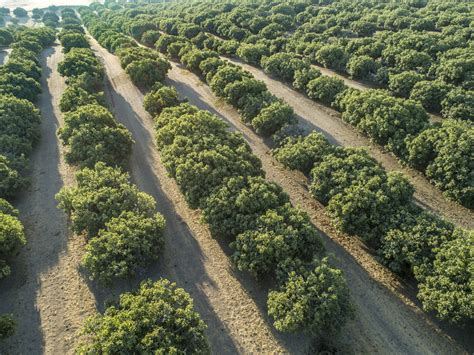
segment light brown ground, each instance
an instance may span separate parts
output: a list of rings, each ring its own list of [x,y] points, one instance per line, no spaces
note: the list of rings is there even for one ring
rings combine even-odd
[[[199,222],[200,214],[188,208],[174,180],[169,177],[161,163],[153,138],[153,121],[143,108],[143,95],[132,83],[121,67],[117,57],[98,45],[96,41],[91,39],[92,46],[98,57],[102,59],[105,65],[108,81],[106,92],[108,100],[114,108],[117,119],[131,131],[136,142],[129,165],[133,179],[140,189],[150,194],[157,200],[158,210],[167,219],[167,228],[164,255],[158,265],[143,276],[154,278],[162,276],[173,281],[190,293],[194,300],[197,309],[209,327],[207,332],[214,354],[249,353],[279,353],[288,352],[297,353],[306,348],[306,340],[300,336],[287,336],[279,334],[270,327],[265,308],[267,288],[256,284],[251,278],[233,268],[226,253],[216,240],[212,239],[207,227]]]
[[[230,106],[215,98],[206,85],[202,83],[198,77],[173,63],[173,68],[169,75],[169,83],[177,88],[179,93],[193,104],[214,113],[229,123],[232,129],[241,131],[255,154],[261,159],[267,178],[280,184],[290,196],[292,202],[303,207],[309,214],[313,223],[324,233],[324,240],[330,253],[334,254],[337,260],[335,264],[344,270],[358,311],[356,319],[343,332],[343,340],[349,344],[356,353],[454,353],[462,351],[457,345],[431,323],[426,316],[403,294],[414,290],[407,290],[394,276],[391,272],[380,265],[358,240],[335,231],[324,212],[324,208],[311,197],[306,188],[306,177],[296,172],[290,172],[282,167],[272,158],[264,141],[240,121],[238,113]]]
[[[371,155],[389,171],[402,171],[415,188],[414,198],[419,205],[440,215],[462,227],[470,229],[474,228],[474,212],[446,198],[441,191],[432,185],[423,174],[416,170],[402,165],[393,154],[386,152],[379,146],[373,143],[342,120],[336,111],[316,103],[283,83],[270,77],[261,70],[237,60],[225,58],[235,64],[239,65],[253,74],[255,78],[264,81],[271,93],[282,99],[292,106],[301,125],[307,129],[320,131],[333,143],[344,146],[361,147],[366,147]]]
[[[43,92],[39,99],[38,105],[42,112],[41,139],[31,158],[31,186],[19,196],[15,204],[20,211],[20,218],[24,224],[28,243],[21,251],[13,265],[12,275],[0,283],[0,313],[12,313],[18,321],[18,329],[16,334],[0,347],[0,353],[23,354],[60,354],[71,353],[77,340],[75,333],[81,327],[85,317],[91,314],[96,309],[93,295],[77,270],[83,247],[84,239],[71,235],[68,230],[67,217],[58,207],[54,197],[63,185],[70,185],[74,183],[74,173],[65,163],[62,157],[62,149],[55,132],[62,121],[58,108],[59,99],[65,85],[56,68],[58,63],[62,58],[61,47],[55,46],[44,51],[41,57],[43,76],[41,80]]]

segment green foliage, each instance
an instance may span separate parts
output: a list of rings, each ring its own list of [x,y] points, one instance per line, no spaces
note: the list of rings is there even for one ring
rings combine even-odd
[[[215,58],[214,57],[203,60],[200,64],[199,69],[203,76],[204,77],[206,78],[206,82],[210,83],[211,82],[213,77],[218,70],[222,67],[227,66],[226,62],[219,58]]]
[[[186,67],[188,69],[195,72],[199,72],[199,67],[202,61],[211,58],[218,58],[218,54],[213,51],[194,49],[189,49],[185,54],[181,56],[181,61]]]
[[[330,68],[336,70],[340,70],[344,69],[347,61],[347,55],[345,52],[344,48],[336,44],[330,44],[322,46],[315,54],[315,59],[326,68]]]
[[[133,37],[137,40],[140,41],[144,33],[150,30],[155,30],[157,29],[157,25],[152,21],[150,21],[146,19],[134,19],[129,25],[129,31],[132,36]]]
[[[90,49],[86,48],[72,48],[69,52],[65,54],[63,61],[58,64],[58,71],[62,76],[71,77],[76,77],[82,74],[87,73],[90,75],[101,79],[104,75],[104,71],[103,67]]]
[[[1,315],[0,318],[0,340],[6,339],[14,334],[16,329],[16,323],[11,315]]]
[[[362,55],[360,56],[351,56],[347,64],[347,71],[352,78],[369,80],[371,79],[371,75],[375,75],[377,69],[377,65],[373,58],[367,55]]]
[[[160,60],[160,55],[154,51],[147,48],[139,47],[125,47],[127,48],[122,48],[118,50],[115,54],[119,57],[121,66],[124,69],[133,62],[142,60],[143,59]]]
[[[159,115],[164,108],[178,105],[180,101],[179,100],[177,90],[173,87],[168,87],[164,86],[158,90],[152,91],[145,95],[143,104],[145,109],[150,115],[154,116]]]
[[[256,228],[256,219],[270,209],[274,209],[288,202],[289,198],[277,184],[265,181],[262,177],[244,177],[240,176],[229,179],[214,193],[207,199],[203,213],[203,219],[209,226],[213,236],[218,237],[234,238],[239,234],[247,230]]]
[[[347,88],[345,85],[343,80],[338,78],[324,75],[310,81],[307,85],[307,93],[310,98],[314,100],[318,100],[327,105],[331,105],[334,100],[335,100],[336,96]]]
[[[230,104],[239,109],[243,107],[249,97],[257,97],[267,90],[266,86],[264,82],[253,79],[243,78],[243,80],[233,82],[228,84],[224,89],[224,94],[226,99]]]
[[[389,89],[396,95],[401,97],[408,98],[412,90],[416,84],[424,79],[422,75],[413,71],[406,71],[398,74],[394,74],[389,76]]]
[[[12,206],[8,201],[2,198],[0,198],[0,213],[1,213],[13,216],[14,217],[18,217],[19,213],[19,211]]]
[[[236,176],[261,176],[260,163],[252,153],[248,145],[239,134],[231,134],[226,131],[227,127],[219,118],[204,111],[195,112],[188,115],[189,109],[182,112],[183,108],[179,106],[173,110],[165,109],[157,119],[156,124],[156,137],[158,146],[162,153],[163,164],[175,179],[189,204],[193,208],[204,206],[206,198],[228,178]]]
[[[11,44],[14,40],[12,33],[7,29],[4,28],[0,28],[0,45],[3,46],[7,46]]]
[[[20,7],[18,7],[13,10],[13,14],[17,17],[21,18],[28,17],[28,12],[24,9]]]
[[[262,109],[256,117],[252,119],[252,125],[258,134],[265,136],[269,136],[275,133],[285,125],[290,124],[296,121],[292,107],[285,103],[281,101],[275,101],[268,106]]]
[[[328,211],[330,216],[334,219],[334,223],[336,227],[346,233],[353,235],[358,235],[367,240],[377,245],[379,243],[381,235],[387,230],[386,222],[389,217],[399,209],[408,204],[412,197],[414,189],[406,179],[399,173],[390,172],[385,176],[375,176],[366,181],[360,182],[356,184],[352,184],[341,192],[333,196],[328,204]]]
[[[178,25],[178,35],[185,37],[189,39],[190,39],[196,36],[202,31],[200,27],[196,25],[192,24],[190,24],[184,23],[186,24],[182,24]]]
[[[0,68],[0,74],[9,73],[17,73],[15,74],[23,73],[27,77],[34,79],[35,81],[39,81],[41,74],[41,69],[38,64],[34,61],[29,59],[25,59],[19,58],[16,54],[14,58],[10,57],[6,64]]]
[[[158,30],[149,30],[144,32],[141,38],[141,42],[147,46],[152,47],[153,47],[158,40],[160,38],[161,34]]]
[[[405,139],[407,136],[419,134],[428,124],[428,115],[419,104],[411,100],[405,100],[393,97],[381,90],[368,90],[364,91],[352,90],[346,90],[344,94],[338,99],[338,104],[341,109],[343,120],[353,125],[380,144],[387,147],[391,151],[398,155],[403,157],[407,154]]]
[[[264,70],[268,73],[274,75],[279,78],[285,81],[293,82],[296,70],[309,69],[309,64],[291,54],[287,53],[278,53],[272,55],[268,57],[263,57],[261,61],[261,65]]]
[[[474,138],[474,129],[471,123],[466,121],[444,120],[441,125],[436,125],[424,131],[415,138],[409,142],[407,159],[410,164],[425,173],[427,177],[433,181],[435,185],[445,192],[447,196],[459,202],[470,209],[474,208],[474,186],[471,184],[474,179],[474,163],[472,159],[468,158],[473,156]]]
[[[289,273],[287,282],[277,291],[271,291],[267,301],[269,314],[274,320],[274,326],[278,331],[293,332],[304,331],[313,336],[328,335],[336,335],[343,324],[352,317],[353,309],[349,297],[349,291],[341,271],[330,266],[326,258],[315,264],[314,269],[302,274],[293,271]]]
[[[26,180],[20,176],[19,172],[15,168],[8,158],[0,154],[0,197],[10,197],[14,195],[20,188],[25,186]]]
[[[285,140],[281,146],[273,150],[273,154],[278,161],[290,169],[302,171],[306,174],[309,174],[315,163],[321,163],[326,156],[334,152],[335,147],[329,143],[327,139],[320,133],[314,131],[305,137],[290,137]]]
[[[438,78],[450,84],[456,85],[468,90],[474,90],[474,60],[472,50],[472,48],[467,47],[465,48],[455,48],[448,51],[440,58],[440,62],[436,69],[436,73]]]
[[[460,88],[455,88],[449,92],[441,103],[443,116],[450,119],[467,120],[474,121],[474,90],[467,91]]]
[[[474,292],[473,288],[474,256],[474,233],[471,231],[463,231],[458,229],[455,233],[453,240],[446,243],[440,248],[430,269],[420,283],[418,297],[423,303],[423,308],[427,311],[436,311],[439,318],[455,323],[474,318]]]
[[[286,259],[293,259],[298,258],[302,260],[310,260],[319,253],[323,251],[322,243],[316,230],[312,225],[307,214],[301,210],[293,208],[288,202],[273,210],[269,208],[253,222],[256,225],[251,229],[246,230],[237,236],[235,240],[229,245],[235,250],[232,256],[232,260],[240,270],[247,271],[256,276],[262,275],[275,270],[279,262]]]
[[[9,275],[10,271],[7,261],[15,255],[19,248],[23,247],[26,243],[26,240],[23,226],[16,216],[2,211],[0,214],[0,279]],[[13,211],[13,208],[9,209]]]
[[[60,37],[60,41],[62,46],[65,53],[67,53],[73,48],[89,48],[90,46],[86,38],[83,34],[79,33],[66,33]]]
[[[444,242],[451,240],[454,228],[452,224],[426,212],[421,211],[413,206],[401,210],[393,219],[394,228],[389,230],[387,234],[383,237],[381,247],[379,251],[382,255],[386,264],[393,270],[399,273],[413,274],[418,278],[425,272],[427,265],[431,265],[434,260],[436,253]]]
[[[163,59],[159,59],[155,60],[151,59],[142,59],[140,60],[134,61],[128,65],[125,70],[135,85],[150,87],[157,82],[163,81],[167,72],[171,69],[169,62]]]
[[[165,225],[165,219],[159,214],[149,217],[129,211],[125,211],[118,217],[112,218],[105,224],[105,228],[99,231],[98,235],[92,239],[90,241],[85,248],[86,252],[83,259],[83,264],[89,271],[94,278],[106,283],[111,281],[115,278],[121,278],[133,276],[138,269],[144,267],[153,261],[158,259],[159,254],[164,245],[163,232]]]
[[[159,38],[155,43],[155,45],[156,49],[162,53],[166,53],[169,45],[175,42],[180,40],[180,37],[172,35],[164,34],[159,37]]]
[[[25,48],[35,53],[35,54],[39,54],[41,52],[42,48],[41,44],[39,42],[36,38],[31,38],[27,37],[26,39],[22,39],[14,42],[11,46],[12,49],[23,48]]]
[[[341,193],[352,184],[366,181],[375,176],[382,176],[384,172],[383,168],[372,158],[371,158],[366,150],[347,148],[334,148],[334,153],[327,155],[320,156],[319,163],[316,159],[314,167],[311,171],[311,177],[312,181],[310,189],[315,198],[326,205],[336,194]]]
[[[21,99],[25,99],[29,101],[34,101],[41,92],[41,88],[39,83],[34,79],[28,76],[23,73],[0,73],[0,95],[11,95],[17,98]]]
[[[0,153],[10,158],[18,159],[30,153],[34,144],[39,140],[39,127],[41,118],[39,112],[32,103],[26,100],[13,97],[0,95],[0,143]]]
[[[269,55],[269,51],[267,46],[263,44],[242,43],[237,50],[237,54],[241,59],[250,64],[259,65],[262,57]]]
[[[68,163],[82,167],[94,167],[96,163],[101,162],[111,166],[126,166],[133,141],[130,134],[123,125],[117,123],[110,112],[102,106],[94,105],[80,106],[76,111],[70,112],[64,115],[65,124],[59,131],[59,136],[68,147],[65,157]]]
[[[306,92],[308,83],[313,80],[321,76],[321,72],[317,69],[312,67],[308,69],[306,68],[305,68],[298,70],[295,71],[294,76],[294,80],[292,84],[294,88]]]
[[[82,106],[91,105],[105,105],[105,98],[103,92],[97,93],[91,93],[81,87],[76,83],[72,83],[66,87],[61,97],[59,105],[61,112],[68,112],[76,110]]]
[[[100,229],[104,229],[107,223],[113,218],[118,217],[125,211],[130,211],[151,218],[155,215],[155,204],[152,197],[140,191],[134,186],[129,183],[129,176],[119,169],[106,166],[104,163],[98,163],[93,169],[85,168],[76,173],[77,187],[66,188],[62,188],[55,198],[59,201],[59,207],[69,214],[72,222],[72,228],[75,233],[81,233],[85,232],[89,239],[96,236]]]
[[[219,68],[213,77],[209,84],[211,89],[217,96],[221,97],[225,97],[225,93],[224,90],[227,85],[234,82],[243,80],[245,78],[252,78],[251,74],[235,66],[231,65],[226,65]]]
[[[421,103],[425,109],[430,111],[437,112],[441,112],[441,104],[450,90],[451,86],[445,83],[438,80],[432,81],[424,80],[416,83],[411,91],[410,98]]]
[[[115,306],[109,306],[103,315],[99,314],[89,319],[84,329],[84,333],[90,337],[90,341],[80,347],[78,352],[86,354],[105,353],[172,353],[179,354],[192,353],[209,354],[210,350],[204,333],[206,326],[195,311],[192,299],[184,290],[166,280],[162,279],[154,283],[150,281],[143,282],[136,293],[125,293],[121,295],[119,304]]]

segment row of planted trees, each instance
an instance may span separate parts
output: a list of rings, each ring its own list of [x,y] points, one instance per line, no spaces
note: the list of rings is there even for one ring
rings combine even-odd
[[[391,92],[373,89],[362,92],[346,87],[341,79],[324,75],[310,64],[313,57],[321,65],[334,68],[346,57],[346,51],[334,43],[323,45],[318,39],[327,37],[317,36],[304,25],[318,17],[322,11],[307,4],[292,5],[275,3],[258,6],[227,4],[208,9],[209,4],[198,2],[192,6],[176,4],[153,5],[111,12],[106,17],[118,27],[145,43],[155,41],[161,30],[172,36],[166,40],[174,43],[168,48],[171,56],[176,55],[184,43],[189,40],[200,48],[215,51],[221,55],[237,56],[251,64],[261,66],[265,71],[303,91],[312,99],[340,110],[341,118],[424,174],[450,198],[471,209],[474,205],[474,196],[472,159],[463,159],[464,156],[472,156],[473,138],[472,116],[474,101],[469,79],[472,75],[468,47],[470,36],[465,24],[451,25],[447,19],[440,21],[439,33],[408,30],[403,34],[395,33],[390,25],[379,24],[382,34],[377,41],[369,36],[341,41],[351,51],[368,51],[373,41],[385,47],[386,57],[382,72],[389,72]],[[422,69],[424,50],[430,52],[436,62],[431,71],[439,74],[439,78],[418,78]],[[432,124],[424,107],[435,112],[442,107],[447,121]],[[362,71],[368,65],[364,58],[354,57],[353,72]],[[287,36],[280,28],[283,15],[290,23],[285,30],[296,28],[295,36]],[[439,15],[447,13],[448,9],[439,5],[439,9],[430,9]],[[397,63],[411,70],[403,71],[391,66],[391,62]],[[345,1],[343,6],[358,7],[354,1]],[[452,31],[457,25],[464,32],[459,36]],[[372,4],[362,5],[365,13],[370,13]],[[216,38],[207,31],[231,39]],[[324,15],[338,18],[330,11]],[[455,16],[461,9],[454,8]]]
[[[345,149],[331,145],[321,134],[315,132],[304,138],[289,138],[281,142],[282,147],[276,150],[276,157],[287,166],[311,174],[311,190],[316,199],[328,205],[329,214],[338,228],[346,233],[356,235],[378,248],[385,262],[393,269],[406,275],[413,273],[420,286],[419,297],[427,311],[434,310],[440,318],[455,322],[463,322],[472,318],[474,314],[470,272],[465,272],[473,262],[470,246],[473,241],[473,234],[469,231],[455,229],[453,225],[422,211],[412,204],[413,187],[400,173],[389,173],[363,150]],[[278,138],[291,130],[286,127],[295,121],[291,107],[271,95],[263,82],[253,79],[251,74],[217,57],[214,51],[202,50],[183,44],[177,58],[189,69],[195,71],[205,79],[214,93],[238,109],[243,120],[264,136],[276,133]],[[303,85],[306,81],[308,87],[317,92],[329,92],[335,87],[330,83],[331,78],[322,76],[309,80],[304,74],[311,75],[311,68],[304,68],[296,78],[296,85]],[[386,108],[399,108],[398,118],[406,117],[407,122],[416,113],[417,107],[393,103]],[[264,66],[292,76],[291,68],[284,68],[285,60],[272,61],[271,56]],[[351,95],[366,93],[358,91],[347,91],[348,97],[339,95],[340,105],[352,104],[355,111],[364,105],[351,102]],[[169,37],[163,35],[156,43],[156,47],[169,54]],[[442,126],[453,131],[453,126],[447,121]],[[457,255],[456,260],[448,260],[446,254]],[[440,141],[432,140],[433,145],[442,145]],[[458,126],[458,134],[463,136],[462,128]],[[413,142],[422,142],[420,137]],[[448,268],[448,264],[458,266]]]
[[[133,141],[127,129],[119,123],[107,108],[103,90],[104,68],[91,50],[80,21],[73,10],[65,8],[62,12],[62,23],[68,23],[58,35],[65,53],[64,59],[58,66],[59,73],[66,77],[67,87],[60,100],[60,108],[63,113],[64,125],[59,129],[58,134],[66,148],[65,156],[66,162],[80,169],[76,174],[77,186],[63,188],[57,195],[59,206],[70,216],[72,229],[75,233],[84,235],[87,241],[82,265],[92,278],[107,286],[118,279],[134,277],[143,269],[159,258],[164,245],[165,218],[156,211],[154,198],[139,190],[131,181],[126,169]],[[186,292],[167,280],[162,279],[156,282],[144,281],[137,292],[123,293],[116,304],[108,306],[103,314],[98,314],[88,319],[84,328],[85,339],[78,348],[79,353],[101,353],[208,352],[208,345],[204,333],[206,326],[194,309],[192,299]]]
[[[264,83],[256,80],[246,71],[219,58],[216,52],[205,48],[207,40],[198,27],[179,27],[179,35],[161,33],[157,28],[167,30],[176,24],[168,20],[150,25],[151,18],[128,21],[122,16],[104,10],[103,16],[117,27],[146,42],[156,40],[154,47],[171,58],[178,60],[205,80],[216,95],[223,98],[239,110],[242,119],[263,136],[273,134],[281,146],[275,152],[275,157],[288,167],[311,175],[311,190],[315,198],[328,206],[328,211],[336,226],[342,231],[359,236],[377,249],[383,261],[395,271],[407,276],[414,275],[420,286],[419,297],[426,310],[434,310],[440,318],[460,323],[473,318],[471,274],[473,259],[472,252],[473,232],[455,228],[451,224],[415,207],[412,202],[413,188],[405,178],[398,173],[388,173],[363,150],[332,146],[321,134],[313,133],[306,137],[280,139],[291,131],[291,123],[295,121],[292,109],[269,93]],[[458,188],[468,195],[472,171],[469,160],[461,156],[473,149],[469,142],[470,123],[447,120],[442,125],[426,129],[406,147],[404,137],[411,130],[419,130],[427,125],[428,117],[422,108],[413,102],[401,100],[379,91],[367,91],[347,90],[342,81],[325,76],[300,59],[293,58],[290,54],[283,53],[259,58],[266,71],[292,82],[295,88],[305,90],[314,98],[329,103],[335,103],[343,112],[343,117],[357,121],[362,126],[378,135],[378,139],[395,151],[405,151],[420,163],[429,158],[435,161],[430,169],[440,171],[441,159],[452,159],[447,164],[458,172],[456,177]],[[167,87],[152,91],[145,99],[145,106],[152,115],[159,114],[164,106],[177,104],[177,95]],[[460,150],[448,151],[443,145],[456,142]],[[394,117],[398,118],[398,127],[389,127]],[[373,122],[386,126],[379,133]],[[433,158],[429,150],[439,152],[440,156]],[[450,259],[447,255],[457,255],[456,259]]]
[[[0,66],[0,280],[11,274],[10,264],[12,260],[26,243],[24,228],[18,217],[20,212],[9,203],[16,197],[19,191],[27,186],[29,182],[25,175],[28,165],[28,158],[40,137],[40,113],[34,104],[41,91],[40,80],[42,72],[38,56],[43,49],[53,43],[55,39],[55,33],[47,29],[34,30],[25,28],[18,28],[14,30],[2,30],[3,38],[7,38],[7,44],[11,45],[11,52],[6,63]],[[0,340],[14,334],[15,322],[11,316],[4,315],[0,317]]]
[[[277,184],[266,181],[259,161],[240,133],[230,133],[227,125],[214,115],[180,100],[174,88],[155,84],[145,97],[144,104],[146,110],[155,117],[157,145],[164,165],[170,174],[176,181],[190,207],[202,210],[203,221],[207,223],[213,236],[228,242],[233,251],[231,258],[239,270],[250,272],[258,279],[266,275],[274,276],[278,286],[268,294],[268,312],[278,330],[288,332],[304,331],[316,336],[333,334],[338,332],[353,312],[347,285],[341,271],[330,265],[317,231],[304,211],[292,206],[287,195]],[[109,42],[104,34],[114,32],[116,40],[125,41],[126,36],[115,30],[94,14],[90,14],[86,22],[93,35],[106,46]],[[127,72],[132,58],[159,58],[151,49],[132,46],[126,49],[115,50]],[[200,52],[189,52],[189,64],[198,69],[201,62],[214,63],[215,57],[200,57]],[[260,129],[270,132],[281,123],[272,121],[273,113],[255,122]],[[216,81],[215,88],[224,87]],[[198,54],[196,59],[191,58],[193,53]],[[235,96],[240,91],[236,87]],[[222,74],[223,80],[229,80]]]

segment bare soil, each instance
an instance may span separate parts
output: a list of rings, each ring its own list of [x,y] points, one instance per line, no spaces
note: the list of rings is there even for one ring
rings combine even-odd
[[[402,171],[415,188],[414,198],[416,203],[429,210],[464,228],[470,229],[474,228],[474,212],[446,198],[440,190],[430,183],[422,173],[404,165],[392,154],[383,150],[379,145],[375,144],[341,119],[338,112],[315,102],[283,83],[270,77],[264,71],[234,59],[224,58],[239,65],[253,74],[255,78],[264,81],[271,93],[284,100],[293,107],[300,125],[309,130],[317,130],[326,136],[331,142],[342,146],[361,147],[366,147],[371,155],[389,171]]]
[[[194,300],[196,308],[208,325],[207,334],[214,354],[255,353],[301,353],[307,346],[305,338],[300,336],[291,336],[279,334],[270,326],[265,309],[267,288],[257,284],[248,276],[234,269],[221,245],[212,238],[207,227],[200,222],[200,213],[188,208],[174,180],[170,178],[162,165],[153,138],[153,121],[143,108],[143,95],[132,83],[120,66],[119,59],[103,48],[94,40],[90,39],[93,49],[98,57],[102,59],[106,69],[107,81],[106,95],[118,120],[130,130],[136,142],[133,149],[130,165],[132,178],[139,188],[153,196],[157,202],[157,210],[164,215],[167,221],[165,248],[159,264],[142,274],[142,278],[148,277],[153,279],[165,277],[176,283],[190,293]],[[132,287],[132,283],[118,287],[116,293]]]
[[[77,343],[77,331],[81,328],[85,318],[95,312],[95,299],[77,268],[81,260],[84,242],[82,238],[71,235],[68,229],[67,217],[57,206],[55,195],[62,186],[74,184],[74,171],[66,165],[62,157],[62,149],[55,132],[63,122],[58,107],[59,98],[65,87],[64,81],[57,72],[56,68],[63,55],[59,46],[55,46],[44,51],[41,56],[41,64],[43,71],[41,82],[43,92],[39,99],[38,105],[42,114],[41,139],[31,158],[29,175],[31,182],[29,188],[22,192],[14,203],[20,211],[20,218],[24,224],[28,243],[20,252],[13,264],[12,275],[0,283],[0,313],[12,313],[18,322],[17,333],[0,346],[0,353],[23,354],[61,354],[72,353]]]
[[[229,123],[231,129],[240,131],[262,163],[268,179],[277,182],[290,196],[293,203],[300,206],[308,212],[312,221],[321,232],[328,251],[333,255],[336,265],[344,270],[355,303],[358,309],[356,319],[347,326],[343,333],[342,339],[357,353],[405,353],[409,354],[422,353],[461,353],[465,351],[430,321],[429,317],[421,311],[408,295],[412,297],[415,291],[411,286],[405,285],[390,272],[376,261],[370,251],[356,238],[345,235],[335,230],[324,211],[324,207],[312,198],[306,188],[307,178],[298,172],[291,172],[284,168],[271,157],[266,143],[250,129],[242,123],[236,110],[216,98],[205,84],[195,75],[183,69],[174,62],[167,82],[176,87],[181,96],[188,98],[189,102],[199,107],[210,111]]]

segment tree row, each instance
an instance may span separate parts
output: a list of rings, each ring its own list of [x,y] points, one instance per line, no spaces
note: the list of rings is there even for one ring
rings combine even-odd
[[[42,28],[35,30],[24,28],[18,28],[12,31],[2,30],[0,38],[7,38],[6,44],[11,45],[12,50],[6,63],[0,66],[0,279],[11,275],[10,261],[17,255],[20,248],[26,244],[26,238],[23,225],[18,217],[19,213],[10,203],[17,195],[19,190],[26,187],[29,181],[25,176],[28,165],[28,158],[40,137],[40,113],[34,104],[41,91],[40,80],[42,72],[38,57],[43,49],[53,43],[55,39],[54,31]],[[13,334],[15,327],[15,322],[11,316],[4,315],[0,317],[0,340]]]

